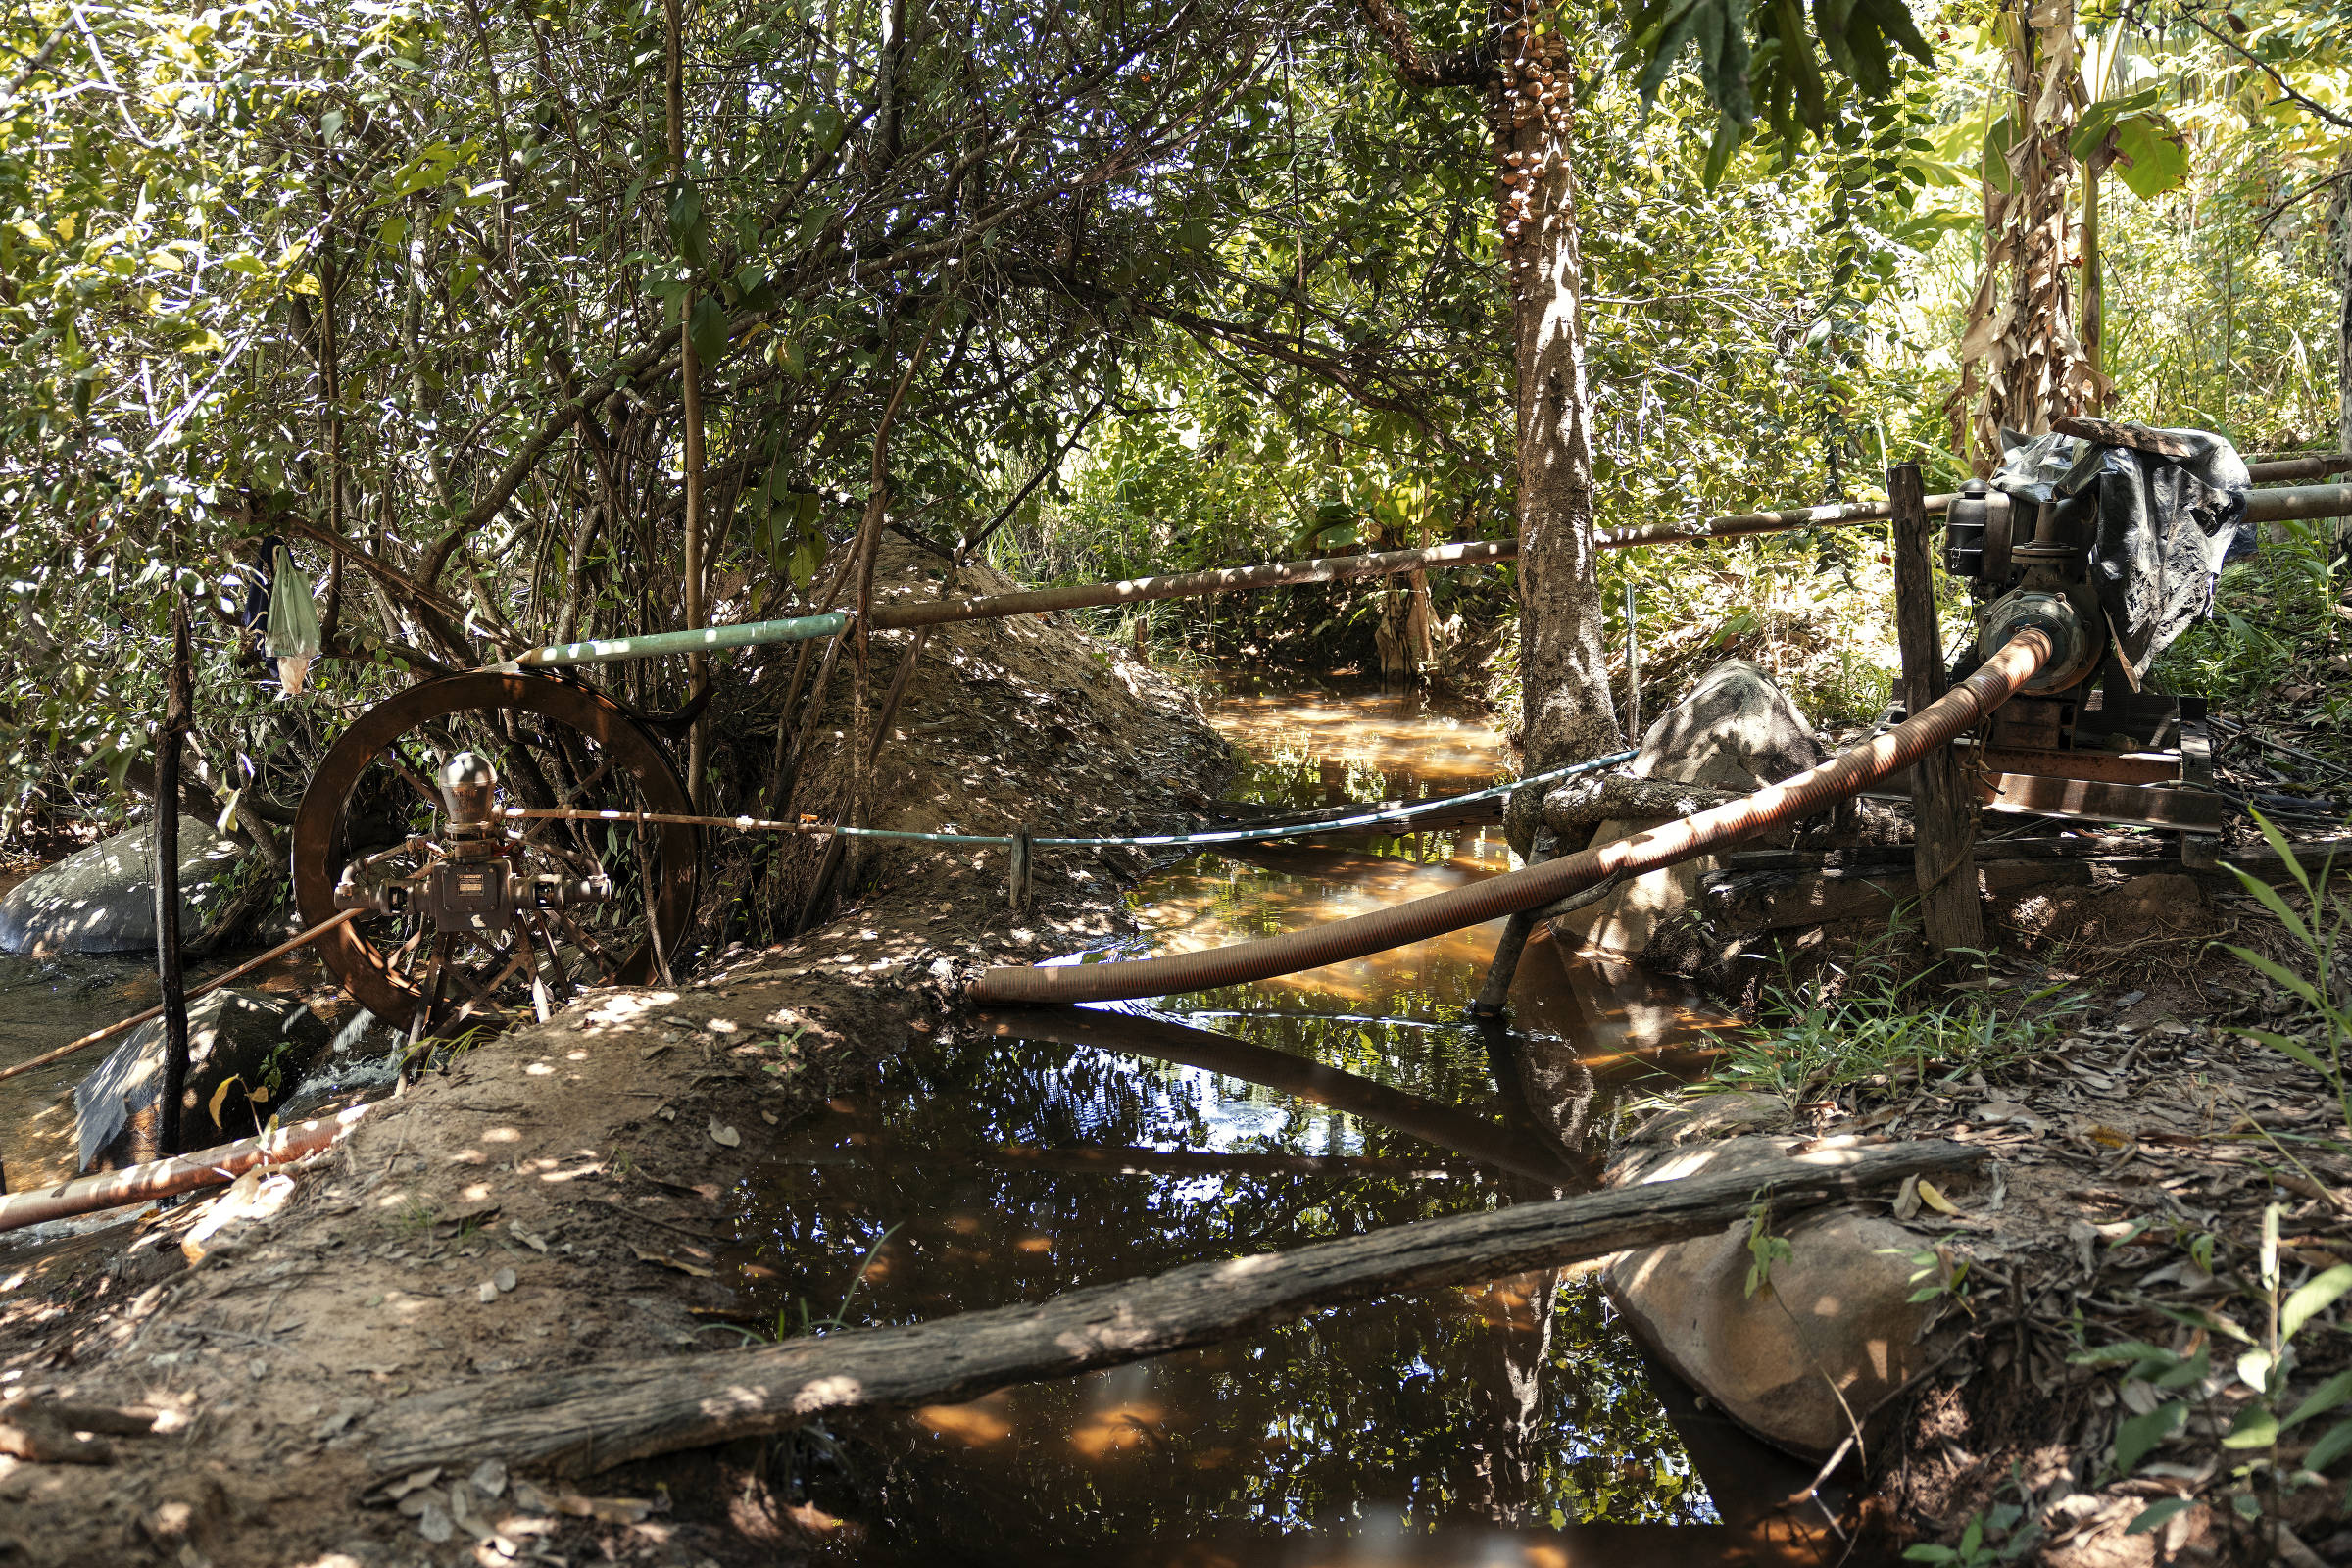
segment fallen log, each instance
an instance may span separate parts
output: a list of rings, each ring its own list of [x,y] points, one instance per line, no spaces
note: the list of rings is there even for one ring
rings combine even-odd
[[[1546,823],[1561,834],[1592,828],[1613,819],[1674,819],[1693,815],[1737,800],[1740,792],[1708,788],[1675,780],[1605,773],[1570,780],[1554,787],[1543,797],[1542,808]]]
[[[1749,935],[1862,918],[1882,919],[1920,897],[1916,873],[1909,867],[1863,867],[1794,872],[1736,869],[1702,875],[1699,899],[1708,917],[1726,931]],[[1975,867],[1980,896],[2001,895],[2038,886],[2085,886],[2091,883],[2094,860],[2046,858],[1981,860]]]
[[[334,1114],[191,1153],[73,1180],[50,1189],[34,1190],[0,1197],[0,1232],[145,1201],[206,1187],[229,1184],[248,1169],[302,1160],[334,1145],[371,1106],[360,1103]]]
[[[1305,1312],[1407,1291],[1464,1285],[1721,1231],[1768,1192],[1777,1216],[1983,1160],[1982,1149],[1933,1142],[1821,1152],[1768,1170],[1690,1178],[1423,1221],[1285,1251],[1188,1265],[1163,1274],[1069,1292],[1041,1302],[960,1314],[914,1325],[830,1335],[763,1348],[474,1379],[391,1403],[369,1423],[380,1435],[371,1463],[375,1487],[426,1466],[455,1471],[492,1457],[518,1469],[574,1477],[659,1454],[781,1431],[827,1412],[961,1400],[1009,1384],[1068,1376],[1243,1336]]]

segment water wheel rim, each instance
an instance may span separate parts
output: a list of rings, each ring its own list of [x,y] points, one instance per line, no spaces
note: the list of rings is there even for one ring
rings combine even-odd
[[[343,812],[365,772],[401,736],[436,718],[470,710],[510,708],[565,725],[598,742],[636,784],[649,812],[686,814],[690,809],[685,786],[660,740],[616,704],[573,679],[523,673],[464,672],[427,679],[367,710],[337,740],[315,770],[298,808],[293,832],[292,868],[296,905],[306,925],[321,923],[335,915],[334,890],[346,859]],[[386,1023],[406,1027],[422,998],[421,988],[392,970],[383,953],[356,930],[354,921],[333,929],[315,944],[320,958],[350,996]],[[700,861],[699,830],[683,823],[647,824],[661,867],[653,922],[665,954],[675,955],[694,907]],[[643,984],[655,977],[655,944],[647,939],[622,962],[609,983]]]

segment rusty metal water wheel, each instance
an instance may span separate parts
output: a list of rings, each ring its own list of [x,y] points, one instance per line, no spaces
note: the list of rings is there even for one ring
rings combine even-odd
[[[358,901],[386,906],[325,935],[317,948],[347,993],[384,1021],[417,1036],[544,1013],[585,985],[647,983],[676,952],[692,914],[700,853],[698,829],[678,824],[546,818],[512,820],[468,838],[438,786],[443,764],[469,751],[495,770],[495,806],[683,814],[690,810],[684,786],[660,741],[616,704],[575,680],[537,674],[471,672],[425,680],[367,710],[327,752],[303,795],[293,832],[293,887],[304,923],[318,924]],[[432,898],[436,873],[495,871],[494,889],[518,890],[487,919],[452,917],[449,898]]]

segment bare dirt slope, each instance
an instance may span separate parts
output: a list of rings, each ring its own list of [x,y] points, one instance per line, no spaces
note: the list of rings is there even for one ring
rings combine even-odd
[[[830,923],[786,946],[735,950],[675,990],[595,992],[548,1023],[487,1042],[377,1107],[339,1150],[252,1193],[250,1208],[272,1211],[189,1242],[208,1209],[196,1204],[74,1238],[0,1238],[0,1559],[36,1564],[364,1564],[636,1561],[686,1564],[776,1561],[797,1528],[747,1468],[711,1455],[600,1479],[583,1494],[491,1471],[423,1477],[394,1505],[360,1502],[386,1402],[481,1375],[608,1359],[695,1354],[743,1343],[730,1201],[774,1132],[871,1061],[948,1027],[947,1006],[974,967],[1092,946],[1123,926],[1119,885],[1147,862],[1137,852],[1041,854],[1032,909],[1007,907],[1004,850],[888,847],[858,865],[853,898]],[[1221,776],[1228,755],[1180,687],[1100,644],[1041,620],[963,624],[936,634],[879,764],[875,825],[989,831],[1169,829]],[[138,1409],[153,1434],[100,1437],[74,1464],[24,1459],[74,1442],[33,1411],[60,1401]],[[937,593],[929,571],[895,553],[883,565],[889,592]],[[1008,586],[993,573],[969,570],[965,592]],[[848,730],[847,677],[828,716]]]

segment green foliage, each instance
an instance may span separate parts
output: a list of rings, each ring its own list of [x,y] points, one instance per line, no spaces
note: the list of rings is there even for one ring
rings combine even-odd
[[[2265,1208],[2255,1280],[2244,1288],[2256,1307],[2257,1329],[2249,1330],[2222,1312],[2202,1308],[2181,1320],[2196,1329],[2189,1348],[2174,1349],[2137,1341],[2114,1343],[2076,1354],[2076,1364],[2119,1368],[2131,1414],[2118,1421],[2111,1461],[2116,1476],[2132,1476],[2167,1441],[2182,1431],[2195,1407],[2231,1388],[2243,1391],[2234,1418],[2218,1444],[2223,1452],[2252,1456],[2188,1493],[2154,1503],[2134,1518],[2131,1532],[2150,1531],[2200,1499],[2228,1503],[2242,1517],[2255,1520],[2281,1494],[2325,1483],[2325,1473],[2352,1451],[2352,1371],[2338,1372],[2294,1396],[2287,1387],[2328,1313],[2352,1290],[2352,1265],[2328,1266],[2287,1290],[2281,1265],[2280,1204]],[[2230,1368],[2217,1373],[2212,1349],[2226,1341],[2242,1348]],[[2316,1439],[2303,1448],[2304,1431],[2325,1426]]]
[[[2352,1082],[2347,1079],[2345,1054],[2352,1045],[2352,975],[2343,965],[2352,952],[2352,903],[2334,883],[2332,856],[2312,875],[2285,838],[2268,817],[2256,812],[2257,824],[2303,895],[2304,908],[2298,909],[2273,885],[2232,866],[2242,886],[2271,913],[2310,963],[2308,975],[2246,948],[2231,946],[2230,952],[2304,1004],[2312,1026],[2307,1035],[2292,1035],[2276,1030],[2250,1029],[2247,1034],[2321,1076],[2346,1125],[2352,1127]]]
[[[1516,487],[1513,367],[1489,130],[1462,92],[1409,89],[1370,59],[1365,29],[1267,0],[1206,12],[1158,1],[1054,24],[959,2],[908,45],[886,118],[872,8],[725,5],[689,18],[685,167],[668,158],[660,7],[601,0],[536,13],[265,1],[212,13],[39,0],[0,16],[0,573],[17,636],[0,646],[0,827],[118,814],[146,756],[168,597],[200,600],[207,790],[283,808],[338,716],[432,665],[475,663],[507,645],[671,626],[683,612],[679,330],[704,362],[711,604],[720,618],[792,612],[861,509],[880,412],[927,320],[943,323],[892,429],[894,517],[946,540],[988,517],[1043,464],[1053,471],[997,541],[997,564],[1049,579],[1122,574],[1505,532]],[[1870,494],[1890,462],[1919,459],[1935,491],[1961,477],[1939,414],[2010,97],[1987,14],[1964,9],[1922,37],[1900,5],[1666,0],[1548,14],[1579,59],[1621,63],[1578,83],[1577,145],[1598,518],[1604,527]],[[2328,12],[2275,2],[2233,12],[2230,48],[2178,20],[2092,27],[2079,154],[2113,161],[2102,229],[2115,415],[2224,429],[2249,449],[2305,445],[2333,427],[2324,200],[2343,137],[2286,95],[2344,102],[2344,36]],[[1824,529],[1718,550],[1610,553],[1601,567],[1611,608],[1635,584],[1652,714],[1705,660],[1776,650],[1776,671],[1825,724],[1874,712],[1892,660],[1876,537]],[[2327,530],[2301,528],[2224,582],[2225,618],[2184,638],[2158,676],[2219,696],[2275,689],[2329,626]],[[1156,608],[1150,632],[1200,657],[1280,649],[1326,663],[1368,654],[1385,589],[1359,585]],[[231,573],[273,532],[322,592],[318,702],[297,709],[261,684]],[[1484,652],[1515,597],[1509,569],[1430,575],[1439,640]],[[1484,9],[1421,7],[1415,26],[1456,45],[1487,37]],[[630,698],[659,709],[680,696],[678,669],[621,671]],[[2315,710],[2352,723],[2352,694],[2316,684]],[[1099,398],[1106,411],[1065,463],[1054,456]],[[370,552],[332,569],[322,532]]]
[[[1752,1298],[1769,1282],[1772,1270],[1779,1263],[1793,1258],[1793,1246],[1785,1238],[1773,1234],[1770,1228],[1771,1214],[1768,1194],[1757,1198],[1749,1210],[1746,1246],[1751,1257],[1742,1286],[1745,1296]]]
[[[1790,158],[1808,134],[1825,139],[1849,133],[1846,96],[1832,81],[1832,72],[1847,78],[1867,99],[1886,99],[1894,88],[1898,51],[1932,67],[1936,58],[1901,0],[1850,0],[1808,8],[1791,0],[1642,0],[1628,19],[1621,60],[1639,70],[1637,84],[1645,101],[1653,99],[1688,47],[1696,47],[1699,86],[1719,117],[1704,168],[1709,186],[1720,179],[1738,146],[1760,119]]]
[[[1895,911],[1885,934],[1859,947],[1843,982],[1800,981],[1785,970],[1783,981],[1767,989],[1762,1013],[1768,1025],[1730,1036],[1722,1064],[1708,1081],[1715,1088],[1782,1095],[1794,1102],[1852,1087],[1886,1097],[1912,1089],[1933,1090],[1982,1072],[1988,1077],[2037,1055],[2085,1003],[2053,987],[2019,998],[2017,1009],[2006,1013],[1979,995],[1936,1001],[1931,999],[1932,971],[1912,972],[1905,956],[1911,935],[1909,906]]]

